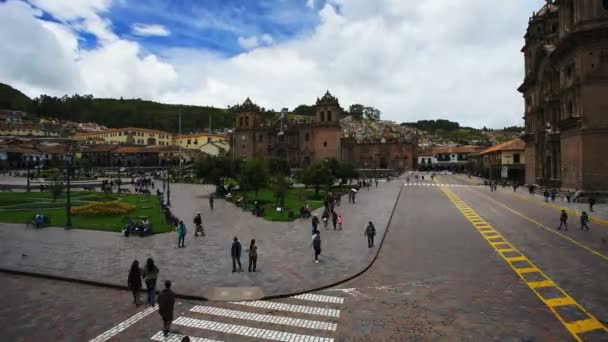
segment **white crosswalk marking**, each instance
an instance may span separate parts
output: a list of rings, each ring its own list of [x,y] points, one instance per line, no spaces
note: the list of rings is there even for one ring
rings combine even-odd
[[[233,334],[255,338],[261,338],[267,340],[290,342],[303,341],[328,342],[333,342],[334,338],[298,334],[250,327],[224,323],[188,318],[184,317],[180,317],[173,321],[173,324],[225,333]]]
[[[240,302],[228,302],[233,304],[266,309],[282,311],[315,315],[333,317],[339,317],[340,313],[340,310],[334,309],[315,307],[297,305],[264,301],[244,301]]]
[[[291,298],[309,301],[328,303],[330,303],[343,304],[344,300],[342,297],[330,296],[325,295],[309,294],[301,294],[303,295],[299,295],[291,297]]]
[[[164,337],[162,332],[159,332],[152,337],[151,336],[151,340],[166,342],[181,342],[185,335],[171,333],[166,337]],[[219,342],[221,341],[202,338],[194,337],[189,336],[190,341],[193,342]]]
[[[292,326],[303,328],[322,330],[336,331],[337,327],[336,323],[300,319],[282,316],[278,316],[262,314],[218,308],[206,306],[195,306],[189,311],[210,315],[226,317],[237,319],[247,320],[259,322]]]
[[[88,342],[103,342],[108,340],[115,336],[137,322],[148,315],[158,310],[158,306],[153,306],[141,311],[122,322],[93,339]]]
[[[404,186],[410,187],[417,186],[422,186],[447,187],[468,187],[466,188],[472,187],[476,187],[476,185],[453,184],[434,183],[404,183]]]

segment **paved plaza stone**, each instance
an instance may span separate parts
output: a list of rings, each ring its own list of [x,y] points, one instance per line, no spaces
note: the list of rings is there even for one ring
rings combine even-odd
[[[324,230],[321,223],[322,251],[319,264],[315,264],[311,243],[311,219],[301,219],[291,222],[269,222],[222,200],[215,200],[215,211],[210,211],[207,200],[213,188],[205,185],[171,184],[171,196],[174,214],[187,224],[186,248],[177,249],[177,233],[160,234],[146,238],[132,237],[126,238],[117,233],[61,228],[27,229],[23,225],[0,224],[0,268],[125,286],[130,263],[136,258],[143,264],[148,257],[153,257],[160,270],[159,280],[169,279],[173,281],[180,294],[222,300],[252,299],[308,291],[333,284],[353,276],[367,267],[376,255],[401,188],[402,182],[396,180],[359,192],[356,204],[349,204],[345,196],[336,211],[345,217],[343,231]],[[243,273],[232,273],[230,249],[233,236],[238,236],[243,246]],[[247,251],[251,238],[255,239],[258,246],[258,273],[247,273]],[[372,220],[378,232],[376,247],[369,250],[363,233],[366,223]],[[206,236],[194,239],[193,217],[198,210],[202,213]]]

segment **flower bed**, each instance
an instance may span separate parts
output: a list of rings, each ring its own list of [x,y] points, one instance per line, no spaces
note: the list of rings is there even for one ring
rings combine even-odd
[[[136,209],[136,206],[128,203],[120,202],[95,202],[82,206],[72,208],[72,215],[91,216],[104,216],[123,215],[128,213]]]

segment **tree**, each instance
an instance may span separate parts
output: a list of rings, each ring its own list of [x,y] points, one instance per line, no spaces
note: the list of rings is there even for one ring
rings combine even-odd
[[[218,184],[221,178],[231,177],[235,177],[236,173],[235,171],[237,162],[234,162],[230,159],[224,156],[212,156],[207,158],[203,157],[197,160],[194,165],[194,172],[197,178],[202,179],[205,184]]]
[[[287,175],[290,173],[290,169],[288,161],[284,158],[281,158],[273,157],[269,159],[268,160],[268,165],[269,171],[272,175],[276,175],[280,174]]]
[[[364,114],[365,106],[364,106],[360,104],[351,104],[349,108],[349,113],[355,120],[359,120],[363,119]]]
[[[57,175],[55,178],[54,176],[52,181],[53,182],[51,182],[48,190],[52,197],[54,203],[60,197],[64,190],[64,185],[60,178]]]
[[[304,105],[300,105],[294,109],[293,112],[293,113],[297,115],[310,116],[314,116],[315,114],[315,106]]]
[[[365,107],[364,112],[363,110],[363,115],[365,119],[376,121],[379,121],[381,116],[381,111],[373,107]]]
[[[240,186],[243,190],[248,191],[254,191],[257,199],[259,190],[268,184],[269,178],[269,173],[267,163],[263,160],[255,159],[245,161],[245,162],[242,168],[239,181],[240,181]]]
[[[306,168],[301,171],[298,177],[300,181],[307,186],[314,186],[315,190],[315,194],[319,195],[318,194],[321,185],[324,185],[330,188],[333,184],[335,179],[330,167],[329,168],[328,162],[322,161],[312,163]]]
[[[289,188],[289,183],[285,174],[280,173],[272,178],[272,191],[275,197],[276,201],[275,205],[279,207],[284,207],[285,199],[287,192]]]
[[[353,164],[348,162],[341,162],[336,174],[335,174],[337,179],[338,178],[342,180],[342,182],[350,181],[351,180],[359,177],[359,172]]]

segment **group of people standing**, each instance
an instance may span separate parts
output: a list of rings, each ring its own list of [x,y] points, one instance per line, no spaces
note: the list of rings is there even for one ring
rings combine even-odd
[[[238,238],[235,235],[231,248],[232,266],[232,272],[242,272],[241,256],[242,254],[242,246]],[[248,261],[248,272],[256,272],[257,267],[258,249],[255,239],[252,239],[250,243],[249,248],[247,252],[249,256]],[[238,269],[236,268],[238,264]]]
[[[142,287],[142,278],[146,284],[147,300],[147,304],[151,306],[158,304],[158,310],[163,322],[163,333],[166,338],[169,335],[170,327],[173,320],[176,294],[171,289],[173,283],[169,280],[165,280],[164,285],[164,289],[157,294],[156,291],[156,285],[159,273],[159,269],[155,264],[152,258],[148,258],[144,267],[140,268],[138,260],[134,260],[129,271],[127,283],[129,288],[132,292],[133,298],[133,303],[137,306],[141,304],[139,300]],[[186,342],[190,341],[189,336],[184,336],[181,341]]]

